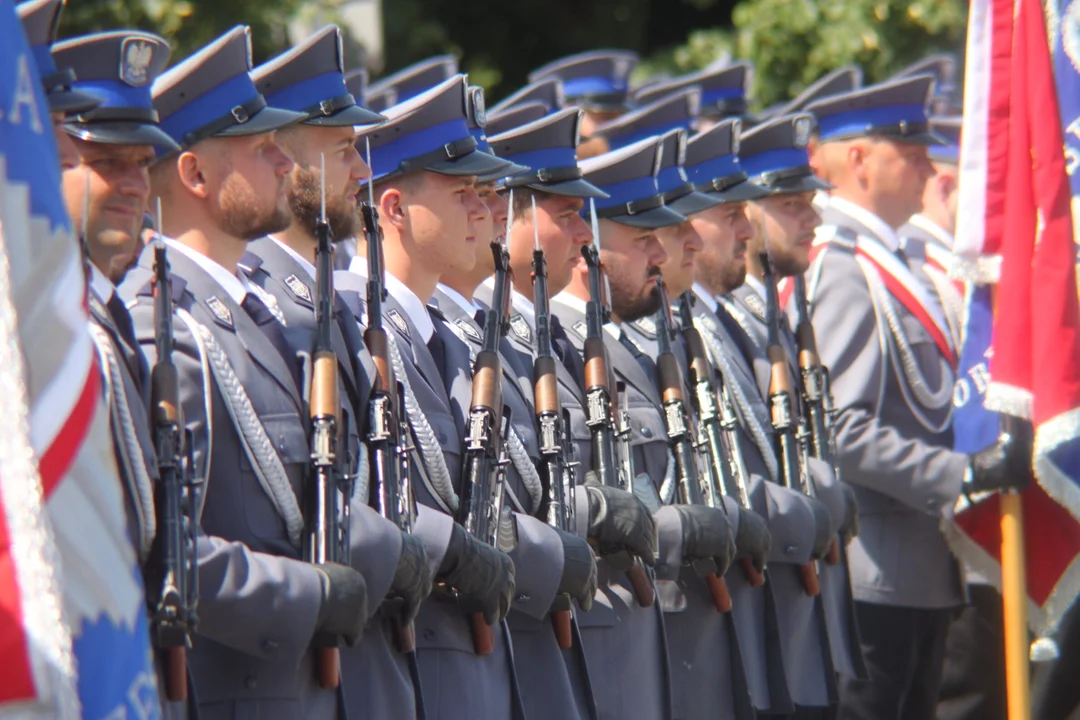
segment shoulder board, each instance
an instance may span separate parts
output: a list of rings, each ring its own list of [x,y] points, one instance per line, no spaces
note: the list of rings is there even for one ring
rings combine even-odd
[[[514,334],[523,340],[527,344],[531,344],[531,330],[526,319],[520,314],[516,314],[510,317],[510,328]]]
[[[646,316],[628,324],[642,335],[651,340],[657,339],[657,328],[654,318],[650,316]]]
[[[260,269],[263,262],[262,258],[250,251],[246,251],[238,264],[238,266],[250,275],[251,274]]]

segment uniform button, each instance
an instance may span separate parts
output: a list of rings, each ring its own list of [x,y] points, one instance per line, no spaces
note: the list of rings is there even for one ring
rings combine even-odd
[[[255,689],[258,685],[256,676],[252,675],[245,676],[244,684],[247,689]]]
[[[265,654],[275,654],[279,647],[279,643],[271,639],[264,639],[261,643],[261,647]]]
[[[422,635],[426,641],[434,641],[436,637],[436,634],[434,630],[429,628],[423,630]]]
[[[523,593],[522,594],[518,594],[516,598],[515,597],[515,602],[522,603],[528,602],[532,598],[528,595]]]
[[[437,438],[440,443],[441,444],[445,444],[447,441],[447,437],[445,433],[444,432],[441,432],[437,433]]]
[[[795,553],[797,549],[797,546],[793,545],[787,545],[784,550],[785,554],[789,554],[790,555]]]
[[[647,438],[651,438],[653,434],[650,428],[646,427],[643,427],[641,431],[643,437]]]

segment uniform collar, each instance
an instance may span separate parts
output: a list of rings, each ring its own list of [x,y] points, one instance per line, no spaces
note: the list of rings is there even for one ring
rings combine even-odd
[[[915,214],[907,221],[912,225],[921,229],[930,235],[947,250],[952,251],[954,243],[954,235],[933,221],[921,214]]]
[[[102,303],[107,304],[115,293],[116,289],[115,285],[104,275],[96,265],[90,262],[90,285],[91,289],[95,295]]]
[[[166,238],[165,241],[169,247],[175,249],[193,261],[211,277],[229,296],[237,305],[241,305],[248,292],[246,281],[237,273],[231,273],[221,265],[202,254],[183,244],[171,238]]]
[[[755,292],[763,301],[766,297],[766,289],[762,280],[751,274],[747,273],[745,280],[745,285]]]
[[[583,315],[587,315],[587,303],[583,300],[565,290],[555,296],[552,300],[557,301],[575,310]],[[614,339],[619,340],[622,332],[621,327],[616,322],[612,321],[604,325],[604,329]]]
[[[397,301],[408,316],[420,338],[425,344],[431,339],[435,330],[433,322],[425,303],[418,298],[415,293],[389,272],[385,272],[385,288],[390,297]],[[367,278],[367,257],[356,256],[350,261],[349,270],[362,277]]]
[[[717,299],[701,284],[697,282],[695,282],[692,288],[694,294],[703,305],[711,311],[715,313],[718,303]]]
[[[896,231],[881,219],[878,215],[843,198],[832,195],[829,200],[829,208],[834,209],[851,217],[862,224],[875,235],[880,242],[891,252],[895,252],[900,248],[899,238]]]
[[[309,279],[313,281],[316,279],[316,268],[305,258],[298,253],[285,243],[272,235],[268,235],[269,239],[276,243],[279,247],[298,263],[301,268],[307,273]]]
[[[465,298],[460,292],[442,283],[438,283],[437,288],[440,292],[459,307],[471,317],[475,318],[478,312],[481,308],[476,302]]]
[[[532,301],[524,295],[513,289],[511,301],[513,308],[525,319],[531,329],[535,329],[535,307]]]

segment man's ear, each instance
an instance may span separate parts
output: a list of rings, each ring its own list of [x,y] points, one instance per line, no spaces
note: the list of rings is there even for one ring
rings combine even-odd
[[[208,166],[209,158],[191,150],[187,150],[180,153],[175,160],[177,171],[177,176],[180,183],[190,194],[200,199],[205,199],[209,196],[208,177]]]
[[[867,160],[871,150],[868,143],[858,142],[851,142],[847,148],[846,158],[848,167],[853,176],[858,179],[861,183],[865,183],[868,178],[868,167]]]
[[[394,186],[389,186],[384,189],[378,198],[378,203],[380,218],[380,222],[384,222],[394,227],[400,231],[405,227],[405,198],[402,190]]]

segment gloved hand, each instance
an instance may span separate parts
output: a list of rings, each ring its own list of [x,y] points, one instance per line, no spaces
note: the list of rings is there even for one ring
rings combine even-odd
[[[564,555],[563,571],[557,594],[566,594],[577,600],[583,611],[590,611],[598,583],[596,559],[591,547],[586,541],[571,533],[556,529],[563,543]]]
[[[771,546],[771,537],[765,519],[750,509],[740,508],[739,525],[735,540],[736,549],[735,560],[749,559],[753,567],[760,573],[764,572],[765,567]]]
[[[860,528],[859,519],[859,507],[854,490],[851,486],[841,482],[840,485],[843,491],[846,502],[846,510],[844,519],[839,530],[840,535],[845,546],[849,544],[854,538],[858,536]]]
[[[341,636],[350,647],[360,639],[367,616],[367,592],[366,581],[360,573],[349,567],[334,563],[324,563],[315,566],[320,579],[322,594],[322,599],[315,630]]]
[[[807,496],[807,500],[813,513],[815,529],[814,543],[811,555],[812,559],[819,560],[824,557],[833,540],[831,529],[831,519],[827,507],[821,501]]]
[[[428,557],[422,541],[413,535],[403,532],[401,553],[388,596],[403,601],[402,619],[407,623],[415,618],[421,604],[432,590],[433,579]]]
[[[721,509],[700,505],[675,505],[674,508],[681,520],[684,561],[690,562],[701,560],[713,560],[717,567],[716,574],[723,575],[735,556],[736,549],[732,529],[725,512]]]
[[[962,488],[965,494],[1009,489],[1022,490],[1028,485],[1032,472],[1032,456],[1033,438],[1030,424],[1022,421],[1012,421],[1011,432],[1002,432],[995,444],[971,455],[969,471],[965,475]]]
[[[482,612],[487,625],[494,625],[506,617],[516,588],[514,563],[508,555],[472,537],[460,525],[454,525],[448,547],[437,577],[458,592],[461,605],[469,612]]]
[[[589,506],[588,537],[597,544],[598,553],[602,556],[624,551],[642,559],[647,565],[652,566],[655,562],[656,531],[655,522],[647,507],[632,493],[598,484],[595,474],[591,472],[586,475],[585,488],[588,494]]]

